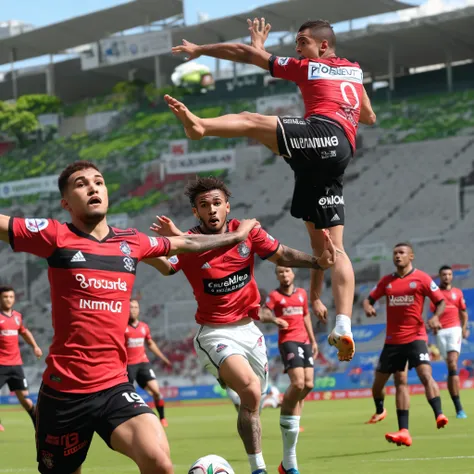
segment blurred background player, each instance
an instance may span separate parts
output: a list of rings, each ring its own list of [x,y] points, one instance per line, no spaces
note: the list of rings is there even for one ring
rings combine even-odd
[[[439,318],[445,307],[443,295],[436,284],[427,274],[413,267],[414,254],[412,246],[408,243],[398,243],[393,250],[393,262],[396,268],[394,273],[384,276],[363,303],[367,317],[376,317],[375,302],[384,296],[386,297],[387,322],[385,343],[376,370],[372,390],[376,411],[368,423],[373,424],[383,420],[387,414],[384,405],[384,386],[393,373],[396,390],[396,402],[399,431],[385,434],[387,441],[400,445],[411,446],[412,440],[408,429],[409,407],[409,392],[407,380],[408,370],[415,368],[418,376],[425,389],[426,396],[435,416],[438,430],[448,424],[448,419],[442,412],[439,388],[432,376],[432,371],[427,343],[427,334],[423,316],[423,303],[427,296],[436,307],[435,313],[427,323],[435,332],[440,329]]]
[[[127,351],[128,364],[127,368],[129,380],[132,384],[136,381],[139,386],[152,396],[162,425],[167,428],[168,423],[165,417],[164,410],[164,401],[161,395],[158,383],[154,372],[145,351],[145,341],[150,351],[167,365],[172,366],[167,357],[163,354],[157,345],[152,339],[149,327],[147,324],[139,320],[140,309],[138,300],[132,299],[130,303],[130,317],[128,325],[125,332],[125,336]]]
[[[195,349],[202,364],[224,387],[229,387],[237,393],[241,401],[237,426],[248,456],[251,472],[255,474],[267,473],[261,445],[260,403],[262,394],[266,393],[268,382],[268,362],[264,336],[252,320],[259,320],[260,296],[254,276],[255,254],[278,265],[308,268],[328,268],[334,264],[336,252],[329,235],[325,234],[326,243],[322,255],[317,258],[281,244],[258,225],[250,233],[244,242],[221,250],[202,253],[191,258],[184,256],[167,259],[155,259],[155,266],[163,275],[171,275],[182,269],[192,287],[198,306],[196,320],[200,327],[194,340]],[[198,219],[199,225],[189,230],[187,234],[225,234],[238,226],[240,221],[233,219],[229,220],[231,193],[223,181],[214,177],[196,179],[188,184],[185,193],[189,198],[194,216]],[[150,228],[161,235],[184,235],[170,219],[163,216]]]
[[[451,266],[442,266],[439,270],[440,286],[440,290],[445,302],[445,309],[439,318],[441,329],[438,330],[436,335],[438,348],[447,365],[448,371],[448,389],[455,407],[457,418],[468,418],[463,409],[460,399],[460,383],[458,373],[458,359],[461,351],[462,339],[467,339],[469,335],[468,322],[468,315],[466,305],[463,294],[461,290],[452,286],[453,274]],[[432,303],[429,310],[435,311],[435,307]]]
[[[314,386],[314,361],[318,353],[318,347],[314,335],[309,311],[307,294],[304,289],[295,287],[294,282],[295,276],[291,268],[278,265],[275,270],[277,279],[280,284],[279,288],[270,292],[260,313],[260,320],[263,322],[276,324],[279,331],[279,338],[278,343],[282,361],[290,379],[290,385],[284,395],[281,407],[280,423],[283,443],[283,460],[279,468],[280,474],[289,473],[294,474],[298,473],[296,448],[300,426],[300,420],[304,399]]]
[[[165,98],[171,110],[183,124],[188,138],[197,140],[209,135],[226,138],[247,137],[256,140],[284,159],[294,171],[295,182],[291,211],[293,217],[304,220],[315,256],[320,255],[324,245],[323,229],[329,229],[331,237],[340,255],[331,271],[333,295],[336,309],[336,324],[328,339],[330,344],[338,347],[340,360],[352,360],[355,349],[351,328],[355,281],[352,263],[344,250],[343,237],[345,214],[343,191],[344,172],[356,150],[356,136],[359,122],[371,125],[375,123],[376,118],[363,85],[363,73],[359,64],[336,56],[336,36],[330,23],[322,20],[308,21],[301,25],[296,36],[296,53],[300,59],[273,56],[263,48],[270,29],[263,18],[249,23],[253,45],[230,43],[198,45],[183,40],[183,45],[172,48],[174,54],[184,53],[188,61],[204,55],[231,61],[252,64],[270,72],[271,76],[296,83],[301,91],[305,107],[305,117],[277,117],[245,112],[208,119],[201,119],[189,111],[184,104],[166,94]],[[324,275],[322,271],[312,271],[310,298],[315,314],[325,321],[327,317],[327,309],[321,301]]]
[[[23,364],[20,352],[18,335],[20,334],[27,344],[31,346],[36,357],[40,358],[43,354],[41,349],[37,344],[31,332],[24,327],[22,314],[13,309],[15,302],[15,292],[12,286],[2,286],[0,289],[0,391],[5,384],[8,384],[9,390],[15,394],[20,403],[29,415],[35,426],[35,406],[31,399],[28,398],[28,386],[23,369]],[[4,431],[4,427],[0,424],[0,431]]]

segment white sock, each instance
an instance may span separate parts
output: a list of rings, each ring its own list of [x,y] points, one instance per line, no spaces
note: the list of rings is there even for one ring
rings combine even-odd
[[[248,454],[248,459],[250,464],[251,470],[252,473],[258,470],[264,470],[267,468],[266,467],[262,452],[254,454]]]
[[[292,469],[290,468],[298,469],[296,453],[296,448],[299,432],[300,416],[280,416],[280,426],[282,435],[283,447],[283,466],[285,470]]]
[[[351,320],[352,319],[347,316],[342,314],[338,314],[336,317],[336,323],[334,331],[339,335],[348,335],[352,337],[351,326]]]

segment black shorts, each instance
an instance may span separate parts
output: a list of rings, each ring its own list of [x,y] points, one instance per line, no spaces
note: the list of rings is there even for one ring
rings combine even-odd
[[[138,385],[143,389],[146,387],[147,383],[151,380],[156,380],[155,374],[150,363],[146,362],[147,363],[142,363],[130,365],[127,366],[129,381],[132,385],[136,379]]]
[[[43,384],[38,395],[36,431],[37,437],[37,459],[39,472],[45,474],[70,474],[76,471],[85,460],[95,431],[110,447],[110,438],[113,431],[122,423],[138,415],[153,412],[144,401],[135,391],[134,387],[128,383],[123,383],[111,388],[91,394],[75,394],[58,392]]]
[[[17,365],[13,366],[0,366],[0,390],[7,383],[10,391],[23,390],[28,390],[28,386],[27,381],[25,377],[22,365]]]
[[[343,183],[344,172],[352,157],[353,151],[344,131],[340,125],[328,118],[323,116],[314,115],[306,119],[299,117],[278,117],[277,136],[279,152],[294,171],[295,177],[295,184],[291,209],[292,216],[314,223],[317,230],[344,224],[345,214],[344,210]]]
[[[279,349],[282,361],[284,365],[284,371],[286,374],[289,369],[299,368],[310,368],[314,367],[314,363],[311,344],[306,344],[298,342],[288,341],[279,345]]]
[[[406,344],[385,344],[380,356],[376,371],[383,373],[389,373],[391,374],[400,371],[404,371],[408,361],[409,370],[423,364],[430,364],[429,352],[427,344],[424,340],[416,340]]]

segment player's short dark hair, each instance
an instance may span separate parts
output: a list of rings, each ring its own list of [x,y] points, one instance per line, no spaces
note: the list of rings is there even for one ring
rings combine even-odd
[[[130,301],[130,303],[135,302],[137,302],[139,305],[139,300],[136,298],[131,298]]]
[[[61,173],[58,179],[58,187],[62,197],[67,187],[69,177],[76,172],[82,170],[91,168],[94,169],[100,173],[100,171],[97,166],[93,163],[89,161],[84,160],[80,160],[72,163],[67,166]]]
[[[311,30],[311,36],[315,39],[317,39],[321,41],[326,40],[330,48],[336,48],[336,36],[332,26],[329,21],[324,20],[320,19],[318,20],[307,21],[300,26],[298,32],[301,32],[307,29]]]
[[[400,242],[393,246],[394,249],[398,247],[408,247],[412,252],[414,251],[413,247],[411,243],[404,241],[406,242]]]
[[[0,286],[0,295],[2,295],[4,293],[13,291],[14,292],[15,292],[14,288],[12,286],[8,286],[6,285],[4,286]]]
[[[188,183],[185,189],[185,194],[189,199],[192,206],[195,207],[195,201],[198,195],[202,193],[209,192],[215,190],[219,190],[223,192],[227,202],[231,196],[231,193],[225,183],[221,179],[211,176],[208,177],[197,177],[195,180]]]
[[[448,265],[444,265],[439,268],[438,274],[442,274],[440,273],[445,270],[451,270],[452,272],[452,267]]]

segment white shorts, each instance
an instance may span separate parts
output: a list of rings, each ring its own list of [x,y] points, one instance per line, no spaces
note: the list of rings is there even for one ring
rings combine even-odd
[[[219,378],[219,367],[230,355],[241,355],[247,360],[260,381],[262,394],[267,391],[268,383],[268,361],[264,336],[255,324],[252,322],[248,324],[239,326],[233,325],[227,325],[220,328],[205,326],[201,326],[194,339],[194,346],[200,361],[206,370],[216,377],[222,385],[222,383]]]
[[[462,338],[462,327],[452,327],[450,328],[442,329],[438,331],[437,336],[437,344],[441,354],[444,359],[447,359],[448,352],[454,351],[459,353],[461,352]]]

